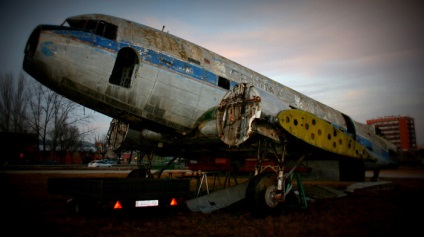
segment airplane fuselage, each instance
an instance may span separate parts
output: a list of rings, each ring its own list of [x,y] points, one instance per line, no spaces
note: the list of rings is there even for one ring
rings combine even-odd
[[[278,113],[292,109],[306,111],[327,122],[342,132],[351,136],[359,143],[383,158],[380,162],[388,162],[389,152],[394,149],[391,144],[376,135],[373,127],[355,121],[346,115],[283,85],[204,48],[165,32],[123,19],[99,14],[72,16],[65,21],[67,25],[57,26],[40,25],[32,32],[25,50],[24,69],[33,77],[48,87],[85,106],[114,118],[127,122],[133,129],[150,131],[170,137],[176,134],[179,139],[190,134],[201,135],[212,140],[220,140],[216,125],[216,112],[224,96],[239,84],[245,83],[253,86],[260,103],[255,109],[257,117],[251,118],[273,123],[277,120]]]

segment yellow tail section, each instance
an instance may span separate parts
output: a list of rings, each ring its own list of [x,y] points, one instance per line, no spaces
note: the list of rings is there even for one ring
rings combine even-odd
[[[365,147],[357,142],[349,136],[334,127],[329,123],[312,114],[304,111],[294,109],[292,110],[287,110],[283,111],[278,114],[278,120],[281,127],[294,136],[313,146],[330,152],[349,157],[361,159],[367,159],[376,160],[376,158],[372,157],[367,151]]]

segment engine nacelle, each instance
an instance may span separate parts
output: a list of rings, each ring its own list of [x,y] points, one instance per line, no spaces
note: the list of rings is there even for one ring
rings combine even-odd
[[[146,129],[139,131],[131,129],[128,123],[123,122],[116,119],[113,119],[110,124],[108,135],[108,145],[109,149],[114,151],[119,149],[123,149],[135,147],[139,148],[154,145],[161,146],[162,143],[167,141],[163,138],[162,134]],[[148,140],[149,144],[146,143]]]
[[[282,103],[280,99],[259,88],[255,88],[251,83],[241,83],[229,90],[220,103],[217,110],[217,134],[224,143],[230,146],[238,146],[250,138],[254,132],[272,139],[279,142],[279,138],[277,133],[273,126],[278,122],[277,116],[279,112],[291,109],[287,104]]]
[[[219,105],[217,112],[217,127],[218,135],[224,143],[230,146],[237,146],[244,142],[252,135],[253,131],[252,123],[255,119],[260,118],[262,110],[261,107],[261,98],[258,91],[250,84],[245,84],[243,83],[236,86],[225,95]]]

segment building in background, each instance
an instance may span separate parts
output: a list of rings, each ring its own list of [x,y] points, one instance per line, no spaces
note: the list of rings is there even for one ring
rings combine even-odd
[[[383,136],[389,141],[396,145],[399,151],[404,152],[414,152],[417,148],[414,118],[406,116],[388,116],[384,117],[372,119],[366,121],[368,125],[373,125],[380,130],[382,136]]]
[[[31,133],[26,133],[4,132],[0,132],[0,148],[1,152],[0,161],[0,166],[5,165],[28,164],[32,164],[36,159],[39,150],[37,145],[38,141],[37,134]]]

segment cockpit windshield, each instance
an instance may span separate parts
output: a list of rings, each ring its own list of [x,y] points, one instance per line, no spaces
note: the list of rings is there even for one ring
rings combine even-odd
[[[69,27],[81,29],[85,31],[90,32],[95,34],[112,40],[116,40],[117,30],[117,26],[113,24],[106,22],[102,20],[98,20],[74,19],[68,19],[61,25],[64,26],[69,26]]]

